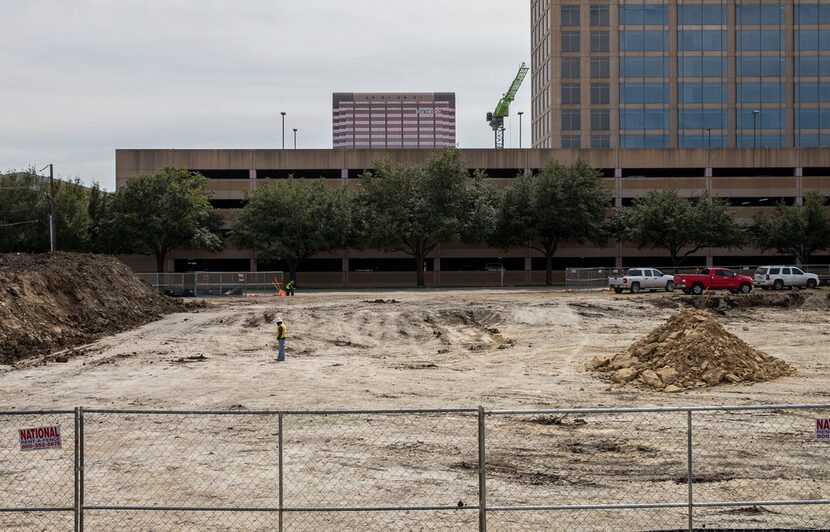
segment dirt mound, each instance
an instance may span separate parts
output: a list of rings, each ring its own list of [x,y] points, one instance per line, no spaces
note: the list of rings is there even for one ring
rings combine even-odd
[[[701,296],[688,295],[671,297],[651,298],[650,302],[660,308],[677,308],[681,306],[686,306],[699,309],[712,309],[722,313],[734,309],[763,308],[789,308],[807,310],[830,310],[830,293],[822,290],[794,290],[786,292],[773,292],[755,291],[749,294],[743,294],[713,293]]]
[[[85,343],[105,335],[114,334],[159,318],[164,314],[183,309],[182,301],[161,295],[149,285],[138,279],[128,267],[113,257],[59,252],[48,255],[0,254],[0,363],[9,364],[30,356],[39,355]]]
[[[688,309],[681,311],[623,352],[609,358],[596,357],[589,365],[589,369],[599,372],[602,377],[620,384],[628,383],[670,392],[693,388],[715,386],[722,383],[761,382],[792,374],[794,370],[785,363],[753,348],[732,334],[726,331],[715,317],[704,311]]]

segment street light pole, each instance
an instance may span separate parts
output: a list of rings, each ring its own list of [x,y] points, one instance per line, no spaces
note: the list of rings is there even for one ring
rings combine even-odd
[[[294,147],[295,151],[297,147],[297,133],[298,129],[297,128],[293,128],[294,140]]]
[[[284,151],[285,147],[284,137],[285,131],[285,118],[286,112],[281,112],[282,120],[282,148]]]
[[[761,112],[758,110],[754,110],[752,111],[753,119],[753,148],[757,148],[757,132],[756,121],[757,115]]]
[[[521,150],[522,146],[522,116],[524,113],[524,111],[520,111],[518,112],[519,118],[519,147]]]
[[[707,141],[707,145],[708,149],[711,149],[711,132],[712,128],[707,128],[707,137],[708,135]]]

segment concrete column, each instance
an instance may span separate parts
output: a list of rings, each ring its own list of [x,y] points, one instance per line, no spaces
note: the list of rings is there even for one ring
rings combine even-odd
[[[527,254],[525,258],[524,264],[525,276],[525,281],[526,285],[530,285],[532,280],[532,261],[529,255],[530,251],[528,247],[525,254]]]
[[[615,182],[615,190],[614,205],[618,208],[622,207],[622,168],[615,168],[614,172]]]
[[[433,276],[434,282],[435,287],[440,286],[440,282],[441,260],[439,257],[433,257],[433,269],[434,271]],[[438,247],[436,247],[437,252]]]
[[[257,262],[256,258],[252,258],[250,259],[249,260],[249,271],[252,272],[257,272]]]
[[[341,178],[344,179],[348,179],[348,170],[347,168],[343,168],[342,170],[341,168]]]
[[[709,253],[707,250],[706,262],[706,266],[709,267],[710,267],[714,266],[713,262],[713,258]]]
[[[795,205],[799,206],[803,206],[803,168],[798,166],[795,170],[796,193],[795,198]]]
[[[257,173],[256,169],[249,169],[249,189],[252,190],[256,190],[257,181]]]
[[[342,284],[343,288],[348,288],[349,261],[348,256],[341,258]]]

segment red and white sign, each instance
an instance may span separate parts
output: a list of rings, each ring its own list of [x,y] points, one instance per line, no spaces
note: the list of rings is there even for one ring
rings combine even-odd
[[[830,443],[830,418],[823,419],[817,418],[816,421],[816,440]]]
[[[21,429],[19,430],[20,444],[21,451],[27,451],[49,449],[61,449],[61,444],[60,425],[53,426]]]

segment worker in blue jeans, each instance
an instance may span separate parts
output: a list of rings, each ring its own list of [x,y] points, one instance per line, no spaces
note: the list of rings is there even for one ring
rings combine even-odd
[[[287,336],[287,330],[282,318],[277,316],[276,320],[277,326],[277,330],[276,334],[278,343],[278,355],[277,362],[285,361],[285,343]]]

